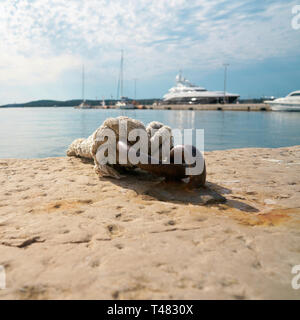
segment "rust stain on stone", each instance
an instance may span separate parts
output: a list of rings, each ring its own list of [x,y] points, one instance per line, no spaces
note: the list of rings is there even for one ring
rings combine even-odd
[[[283,222],[287,221],[290,217],[284,214],[265,213],[267,214],[262,214],[251,216],[244,215],[241,217],[234,217],[234,219],[238,221],[241,224],[249,226],[276,226]]]
[[[234,219],[240,223],[240,224],[248,226],[277,226],[285,223],[291,219],[292,218],[292,214],[299,214],[300,212],[300,208],[297,208],[293,209],[275,209],[270,211],[266,213],[256,214],[252,214],[240,212],[235,212],[233,215],[233,219]]]
[[[74,200],[68,199],[70,200],[60,200],[49,203],[42,207],[36,208],[32,210],[32,212],[37,213],[50,213],[58,211],[72,210],[85,205],[91,204],[94,202],[90,199],[78,200]]]

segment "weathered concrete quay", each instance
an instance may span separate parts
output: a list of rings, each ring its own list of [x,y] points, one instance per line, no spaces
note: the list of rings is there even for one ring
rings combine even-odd
[[[211,110],[232,111],[269,111],[271,110],[269,104],[260,103],[258,104],[208,104],[180,105],[175,104],[173,105],[156,105],[146,106],[143,108],[149,109],[153,109],[174,110]]]
[[[228,111],[271,111],[269,104],[260,103],[254,104],[248,103],[246,104],[192,104],[194,105],[186,104],[166,104],[168,105],[161,104],[141,105],[137,105],[135,109],[143,109],[166,110],[205,110]],[[99,105],[100,106],[91,106],[84,108],[85,109],[119,109],[114,105],[109,105],[104,107]],[[76,109],[83,109],[79,106],[76,107]]]

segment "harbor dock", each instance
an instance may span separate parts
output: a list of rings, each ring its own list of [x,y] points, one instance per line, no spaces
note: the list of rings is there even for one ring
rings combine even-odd
[[[227,111],[271,111],[270,106],[264,103],[259,103],[255,104],[247,103],[245,104],[191,104],[193,105],[187,104],[161,104],[141,105],[137,105],[135,109],[143,109],[164,110],[204,110]],[[86,109],[118,109],[117,105],[109,105],[104,108],[100,105],[98,106],[91,106]],[[81,109],[80,107],[76,107],[74,108]]]
[[[270,111],[270,107],[268,104],[260,103],[258,104],[197,104],[191,105],[187,104],[181,105],[177,104],[163,105],[159,105],[145,106],[146,109],[153,109],[174,110],[208,110],[229,111]]]

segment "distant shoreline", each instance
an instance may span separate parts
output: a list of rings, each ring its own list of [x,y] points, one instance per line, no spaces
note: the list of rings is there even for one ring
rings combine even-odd
[[[17,103],[1,105],[0,108],[14,108],[37,107],[77,107],[82,103],[82,99],[75,99],[73,100],[60,101],[56,100],[40,100],[23,103]],[[162,103],[161,99],[151,98],[153,99],[135,99],[137,105],[147,106],[151,106],[155,103]],[[237,105],[242,104],[262,104],[264,99],[240,99]],[[86,100],[87,104],[93,107],[100,107],[102,104],[102,100]],[[105,100],[105,104],[110,107],[114,107],[114,106],[118,100],[110,99]],[[198,106],[196,103],[189,106]],[[222,106],[222,103],[217,105]],[[235,103],[230,105],[236,105]],[[198,105],[201,106],[201,104]]]
[[[61,101],[55,100],[40,100],[23,103],[18,103],[1,105],[0,108],[12,108],[21,107],[19,108],[28,107],[74,107],[78,106],[82,103],[82,99],[76,99],[72,100]],[[138,99],[135,101],[139,103],[139,104],[148,105],[153,104],[153,103],[158,101],[161,99]],[[102,100],[86,100],[86,104],[93,106],[99,106],[102,104]],[[111,106],[115,104],[119,100],[110,99],[105,100],[106,104]]]
[[[210,111],[208,110],[215,111],[270,111],[270,107],[268,104],[260,103],[241,103],[239,104],[194,104],[190,105],[184,104],[165,105],[161,104],[157,105],[140,105],[132,110],[187,110],[198,111],[203,110]],[[43,105],[39,106],[37,105],[35,106],[8,106],[0,107],[4,109],[13,108],[63,108],[67,107],[74,108],[81,110],[121,110],[114,105],[109,105],[104,108],[100,105],[91,106],[90,108],[86,108],[82,109],[77,106],[68,106],[70,105],[62,106],[47,106]]]

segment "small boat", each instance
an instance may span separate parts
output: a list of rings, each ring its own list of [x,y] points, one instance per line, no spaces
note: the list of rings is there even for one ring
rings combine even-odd
[[[121,56],[120,73],[119,77],[117,94],[118,96],[120,91],[121,95],[120,93],[121,100],[116,103],[116,107],[120,109],[135,109],[135,106],[130,102],[128,98],[123,96],[123,68],[124,62],[123,49],[121,52]]]
[[[84,65],[82,65],[82,103],[78,106],[74,108],[79,109],[90,109],[93,107],[87,103],[84,97],[85,89],[85,76]]]
[[[121,100],[116,103],[116,107],[120,109],[135,109],[135,106],[131,103],[130,103],[128,98],[126,97],[121,97]]]
[[[90,109],[93,107],[90,105],[85,101],[84,101],[77,107],[80,109]]]
[[[272,111],[300,111],[300,90],[292,92],[285,97],[281,98],[278,98],[274,100],[268,100],[264,101],[264,103],[269,104]]]
[[[104,97],[103,96],[101,105],[102,109],[107,109],[108,108],[106,104],[105,103]]]

